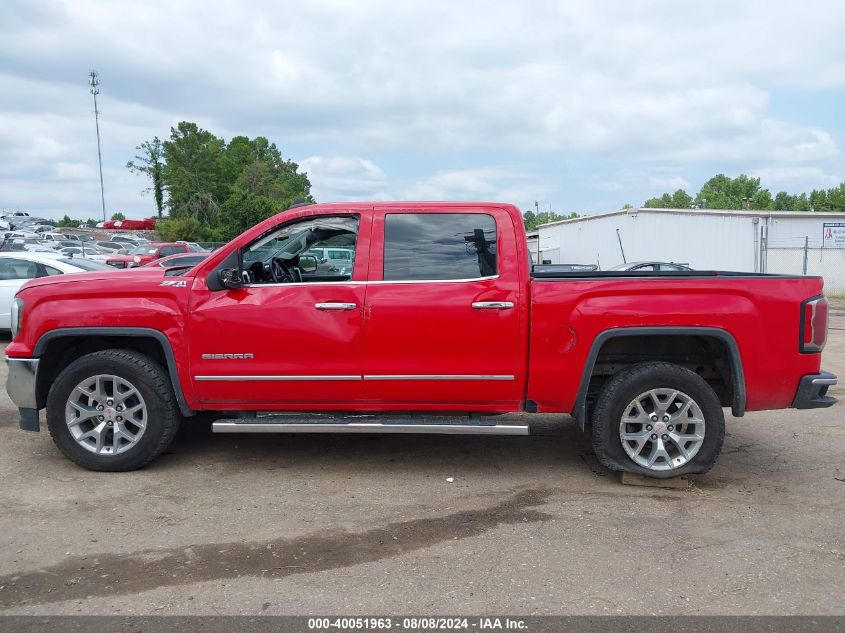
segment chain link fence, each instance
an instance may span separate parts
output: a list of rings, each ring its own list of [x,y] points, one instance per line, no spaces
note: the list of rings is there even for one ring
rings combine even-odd
[[[816,276],[822,276],[825,281],[825,294],[834,297],[845,297],[845,248],[823,247],[819,240],[813,240],[809,238],[804,238],[800,240],[791,240],[780,243],[766,244],[764,253],[765,272],[774,273]]]

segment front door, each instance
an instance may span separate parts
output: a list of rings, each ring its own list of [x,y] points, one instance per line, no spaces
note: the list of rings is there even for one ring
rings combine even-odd
[[[364,385],[367,402],[388,408],[413,409],[421,404],[429,408],[461,410],[515,410],[520,406],[524,385],[524,351],[520,328],[526,316],[521,301],[514,228],[508,215],[499,209],[437,208],[375,213],[370,254],[370,281],[366,299],[364,345]]]
[[[346,408],[363,400],[361,373],[363,307],[365,298],[366,250],[355,260],[351,271],[322,274],[304,264],[309,249],[338,245],[355,253],[367,248],[369,227],[356,215],[314,215],[295,220],[263,236],[242,251],[241,266],[245,283],[243,288],[211,291],[198,279],[192,295],[190,338],[191,373],[200,401],[233,408],[240,404],[247,408],[257,405],[318,409]]]

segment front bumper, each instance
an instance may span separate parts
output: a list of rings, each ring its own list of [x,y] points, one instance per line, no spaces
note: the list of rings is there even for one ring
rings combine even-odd
[[[821,373],[814,375],[809,375],[802,377],[792,405],[793,408],[801,409],[822,408],[829,407],[838,402],[837,399],[826,394],[830,386],[837,384],[837,378],[834,374],[822,371]]]
[[[20,415],[20,428],[24,430],[35,431],[39,430],[38,406],[36,388],[39,359],[5,357],[8,367],[7,390],[9,397],[19,409]]]

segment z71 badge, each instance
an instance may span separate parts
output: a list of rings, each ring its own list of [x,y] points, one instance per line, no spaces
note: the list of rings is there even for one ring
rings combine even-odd
[[[162,286],[166,286],[182,288],[187,287],[187,280],[163,280],[160,285]]]

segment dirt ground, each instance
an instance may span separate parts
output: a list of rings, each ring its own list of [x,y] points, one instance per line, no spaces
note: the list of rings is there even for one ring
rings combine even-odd
[[[0,614],[402,614],[845,614],[845,403],[828,410],[763,412],[729,420],[724,450],[714,469],[684,490],[622,486],[617,475],[598,467],[588,440],[570,420],[542,415],[532,437],[378,436],[260,436],[212,435],[202,426],[186,424],[170,450],[145,470],[123,474],[87,473],[60,456],[46,432],[35,434],[18,431],[16,412],[3,391],[0,406]],[[845,378],[845,302],[836,302],[823,367]],[[842,384],[832,394],[845,398]]]

